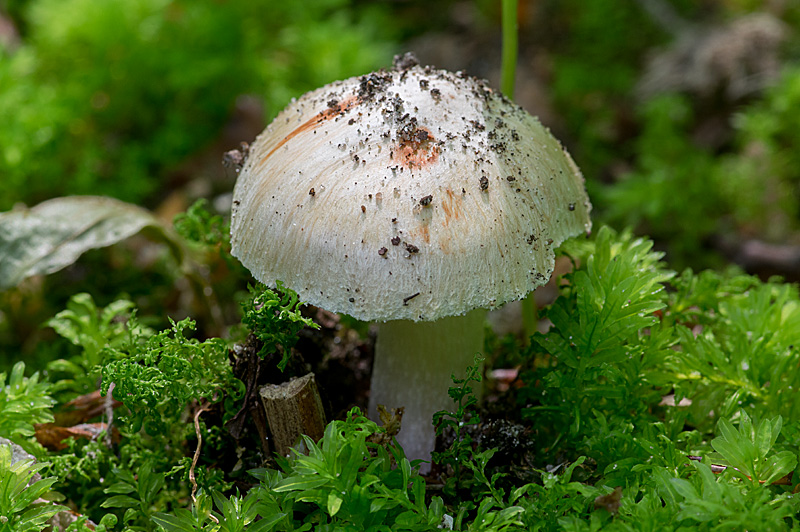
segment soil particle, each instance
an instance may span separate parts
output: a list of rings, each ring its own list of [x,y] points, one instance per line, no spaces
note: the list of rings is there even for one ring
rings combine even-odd
[[[399,54],[394,56],[393,61],[393,70],[395,71],[402,72],[410,69],[414,67],[419,65],[419,60],[413,52],[407,52],[401,55]]]
[[[375,72],[362,76],[360,79],[358,94],[360,98],[366,101],[372,100],[383,93],[386,87],[391,81],[391,76],[384,72]]]
[[[222,163],[225,168],[233,169],[237,173],[242,169],[249,153],[249,144],[246,142],[241,142],[238,149],[230,150],[224,153]]]
[[[407,306],[409,301],[410,301],[421,294],[418,292],[416,293],[403,299],[403,305],[406,306]]]

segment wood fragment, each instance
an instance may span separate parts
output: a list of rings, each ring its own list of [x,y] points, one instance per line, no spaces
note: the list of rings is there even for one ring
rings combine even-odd
[[[288,456],[291,448],[295,445],[304,433],[316,442],[323,436],[326,423],[322,403],[313,372],[302,377],[293,379],[279,385],[269,384],[262,387],[260,393],[272,439],[272,447],[274,451],[282,456]]]

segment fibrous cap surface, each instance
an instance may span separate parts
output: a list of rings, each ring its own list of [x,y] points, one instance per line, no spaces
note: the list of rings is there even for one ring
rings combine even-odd
[[[255,141],[235,187],[231,227],[233,252],[259,281],[272,286],[280,279],[309,303],[364,320],[432,320],[518,299],[549,280],[554,266],[554,249],[567,238],[590,230],[589,203],[582,176],[567,152],[539,121],[476,78],[431,68],[407,65],[329,84],[292,102]]]

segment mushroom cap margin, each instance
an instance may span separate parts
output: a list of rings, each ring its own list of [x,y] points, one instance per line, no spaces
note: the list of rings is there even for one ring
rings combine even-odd
[[[336,82],[304,95],[284,109],[253,144],[234,191],[232,219],[232,251],[260,282],[273,286],[279,279],[308,303],[368,321],[433,320],[518,299],[549,280],[554,267],[554,249],[566,239],[590,230],[590,205],[581,174],[569,154],[539,121],[479,80],[456,73],[416,66],[403,70],[375,73]]]

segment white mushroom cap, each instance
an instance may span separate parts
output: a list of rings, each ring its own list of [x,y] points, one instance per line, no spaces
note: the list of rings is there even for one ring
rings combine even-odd
[[[255,141],[235,186],[232,217],[232,252],[261,281],[273,287],[279,279],[308,303],[365,320],[433,320],[518,299],[549,280],[554,267],[554,248],[570,237],[590,230],[590,205],[580,172],[567,152],[538,120],[477,79],[456,73],[409,65],[329,84],[290,103]]]

